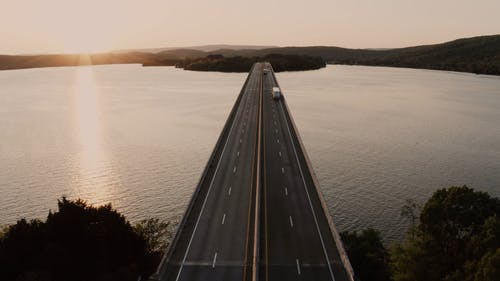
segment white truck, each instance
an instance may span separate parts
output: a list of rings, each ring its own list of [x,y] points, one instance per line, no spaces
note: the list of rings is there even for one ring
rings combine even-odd
[[[279,87],[273,87],[272,91],[272,95],[273,99],[278,100],[281,98],[281,91]]]

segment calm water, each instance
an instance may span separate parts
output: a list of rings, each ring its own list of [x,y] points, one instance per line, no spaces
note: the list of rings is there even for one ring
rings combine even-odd
[[[64,195],[73,198],[80,197],[94,204],[111,203],[133,221],[152,216],[175,220],[181,216],[228,114],[247,74],[233,74],[190,72],[168,67],[144,68],[137,65],[55,68],[8,71],[0,71],[0,224],[12,223],[21,217],[44,218],[49,210],[56,208],[56,199]],[[407,224],[399,216],[399,211],[406,198],[424,202],[436,188],[466,184],[500,197],[500,77],[434,71],[356,66],[329,66],[325,70],[278,74],[278,78],[285,93],[334,218],[340,230],[374,227],[381,230],[387,241],[400,239]]]

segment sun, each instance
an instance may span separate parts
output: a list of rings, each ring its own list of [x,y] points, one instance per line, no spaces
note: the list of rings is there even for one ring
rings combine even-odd
[[[76,53],[85,54],[105,52],[111,51],[108,45],[107,47],[105,43],[96,36],[81,36],[76,38],[71,38],[64,43],[62,47],[64,53]]]
[[[73,24],[71,28],[67,30],[62,30],[64,34],[60,35],[62,51],[66,53],[93,53],[110,51],[111,46],[110,41],[109,35],[105,32],[92,24],[85,23],[81,25],[77,24]]]

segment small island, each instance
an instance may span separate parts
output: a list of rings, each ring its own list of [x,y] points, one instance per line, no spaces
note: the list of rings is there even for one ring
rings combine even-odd
[[[267,61],[271,63],[275,72],[313,70],[326,67],[326,62],[321,57],[317,57],[304,55],[294,55],[272,54],[266,55],[262,57],[245,57],[241,56],[225,57],[219,54],[213,54],[202,58],[190,59],[192,58],[187,58],[177,63],[175,67],[186,69],[184,70],[203,71],[236,72],[249,72],[253,64],[260,61]]]

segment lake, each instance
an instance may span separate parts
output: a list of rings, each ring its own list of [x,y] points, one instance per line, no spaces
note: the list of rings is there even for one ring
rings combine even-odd
[[[19,218],[45,218],[49,210],[56,210],[59,197],[81,198],[93,204],[110,203],[134,222],[149,217],[178,221],[182,215],[247,74],[235,74],[185,71],[171,67],[142,67],[138,65],[109,65],[104,66],[44,68],[0,72],[0,224],[14,223]],[[398,215],[407,198],[423,202],[438,188],[464,184],[500,197],[500,77],[449,72],[395,68],[333,65],[317,71],[279,73],[277,76],[316,172],[331,213],[339,230],[356,230],[372,226],[381,231],[386,242],[402,239],[408,223]]]

